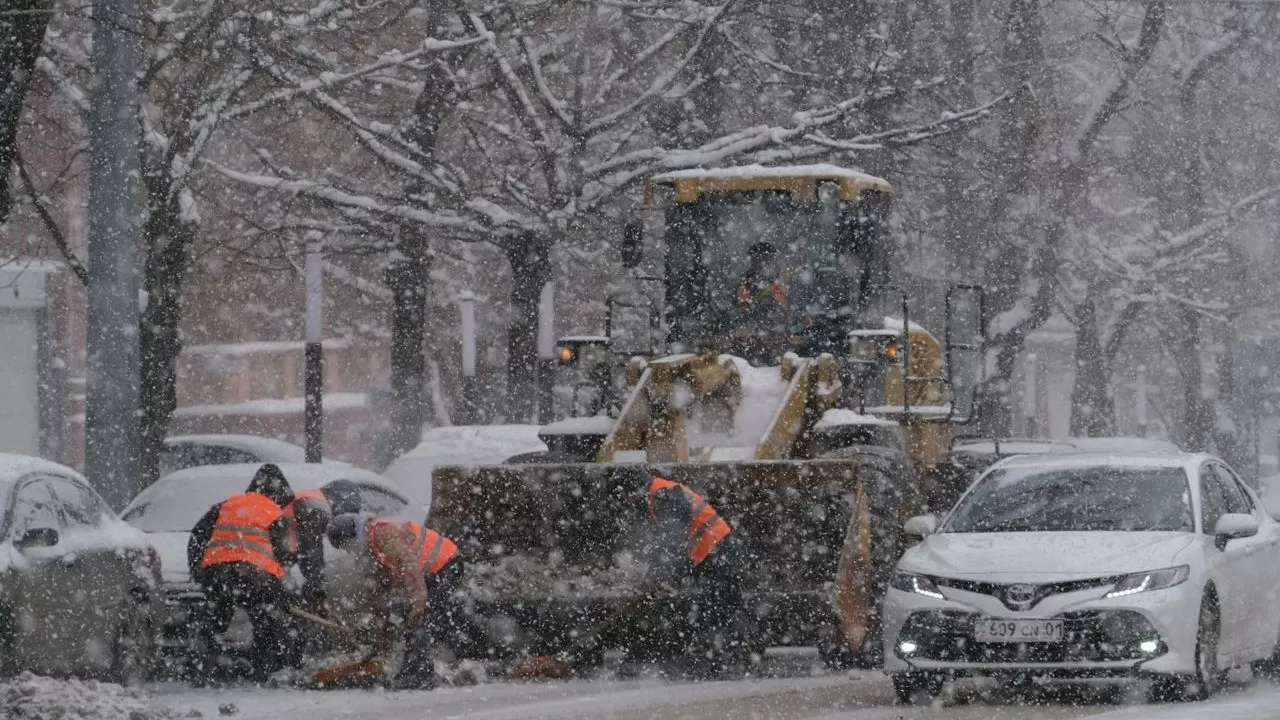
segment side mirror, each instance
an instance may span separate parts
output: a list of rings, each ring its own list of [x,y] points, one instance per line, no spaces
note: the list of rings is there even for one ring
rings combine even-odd
[[[906,521],[903,526],[903,530],[906,535],[923,538],[935,533],[939,524],[938,518],[933,515],[923,515],[913,517]]]
[[[35,528],[29,530],[15,542],[15,547],[20,550],[37,547],[51,547],[57,544],[59,540],[58,532],[54,529],[50,528]]]
[[[1246,514],[1229,513],[1221,516],[1214,526],[1215,543],[1220,550],[1225,548],[1229,540],[1253,536],[1259,532],[1260,526],[1259,522],[1254,515]]]
[[[622,241],[620,248],[621,261],[624,267],[633,269],[639,266],[643,257],[643,222],[634,220],[624,223]]]

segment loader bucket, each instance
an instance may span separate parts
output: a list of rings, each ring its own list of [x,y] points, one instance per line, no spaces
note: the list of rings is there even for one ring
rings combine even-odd
[[[647,523],[643,488],[614,474],[618,467],[638,468],[683,483],[703,494],[729,523],[743,556],[745,608],[755,644],[813,644],[821,634],[833,632],[853,649],[873,641],[879,600],[902,547],[900,522],[920,509],[912,481],[901,474],[901,467],[873,449],[837,459],[627,465],[605,463],[444,467],[435,469],[432,525],[458,542],[469,567],[466,583],[478,612],[514,620],[524,640],[551,649],[566,642],[565,629],[590,625],[635,594],[642,575]]]

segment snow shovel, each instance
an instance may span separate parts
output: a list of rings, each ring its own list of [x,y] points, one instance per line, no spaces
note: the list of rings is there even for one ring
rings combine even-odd
[[[360,687],[369,686],[384,676],[386,665],[383,648],[375,646],[358,660],[320,669],[312,676],[311,685],[318,688]],[[290,607],[288,611],[293,616],[323,627],[337,631],[351,639],[355,640],[355,633],[352,629],[326,618],[295,607]]]
[[[520,661],[508,671],[508,676],[517,679],[533,679],[537,678],[562,679],[569,677],[573,671],[573,663],[583,652],[594,647],[602,634],[611,629],[624,619],[630,616],[635,609],[649,600],[649,593],[642,592],[621,605],[602,621],[577,637],[568,649],[562,650],[559,654],[528,657]],[[658,587],[670,593],[670,588],[664,585]]]

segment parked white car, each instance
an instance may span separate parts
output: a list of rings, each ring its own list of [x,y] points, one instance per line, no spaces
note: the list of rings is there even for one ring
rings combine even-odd
[[[931,516],[912,518],[903,529],[923,539],[901,558],[883,604],[885,665],[903,702],[936,695],[947,677],[982,675],[1065,678],[1151,678],[1153,695],[1162,698],[1204,697],[1212,693],[1228,668],[1272,661],[1280,634],[1280,525],[1262,510],[1258,497],[1220,460],[1203,454],[1159,453],[1155,454],[1084,454],[1012,457],[995,464],[974,483],[941,524]]]
[[[159,462],[161,477],[183,469],[212,465],[222,465],[246,463],[305,463],[305,450],[297,445],[274,438],[251,435],[229,434],[198,434],[166,437]],[[326,459],[323,464],[351,467],[348,463]]]

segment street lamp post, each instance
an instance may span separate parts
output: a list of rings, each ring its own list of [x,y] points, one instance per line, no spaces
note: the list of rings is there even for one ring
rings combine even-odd
[[[312,237],[307,240],[305,267],[305,357],[304,384],[305,403],[304,412],[305,454],[306,463],[318,463],[322,459],[323,425],[323,348],[323,247],[319,237]]]

